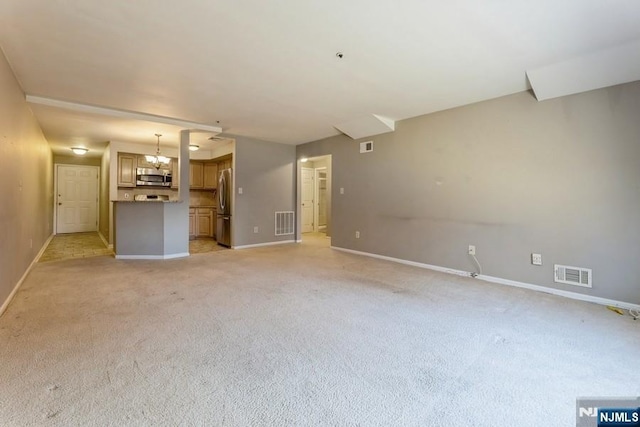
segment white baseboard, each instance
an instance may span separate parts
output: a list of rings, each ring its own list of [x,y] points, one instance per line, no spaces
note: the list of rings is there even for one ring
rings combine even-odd
[[[108,241],[98,229],[98,234],[101,239],[107,248],[113,250],[113,244],[109,244]]]
[[[537,285],[485,275],[478,275],[474,278],[488,282],[510,286],[522,288],[582,301],[590,302],[602,305],[612,306],[629,310],[640,310],[640,304],[635,304],[588,295]],[[354,254],[385,260],[398,263],[437,271],[467,277],[471,277],[471,273],[464,271],[396,258],[365,252],[359,251],[333,246],[330,247],[333,249]]]
[[[39,260],[51,241],[55,234],[51,234],[47,239],[43,245],[34,259],[25,271],[10,294],[9,295],[0,308],[0,317],[4,313],[10,303],[26,278],[31,271],[33,267]]]
[[[115,255],[115,259],[128,260],[166,260],[170,259],[181,258],[191,256],[188,252],[184,253],[180,253],[163,255]]]
[[[283,241],[279,241],[263,243],[246,245],[236,246],[232,246],[232,249],[244,249],[260,247],[277,245],[290,243],[294,243],[297,241],[293,240],[285,240]]]

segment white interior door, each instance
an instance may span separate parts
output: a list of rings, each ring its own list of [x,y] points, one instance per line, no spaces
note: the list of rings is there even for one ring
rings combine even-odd
[[[315,169],[315,201],[314,208],[315,206],[314,219],[314,231],[321,231],[326,229],[327,220],[326,216],[327,208],[327,168],[325,167]]]
[[[302,205],[301,209],[302,211],[302,232],[312,232],[314,228],[313,220],[314,218],[314,169],[308,168],[302,168],[302,187],[301,191]]]
[[[97,231],[97,206],[98,168],[94,166],[57,165],[57,181],[56,232],[63,233]]]

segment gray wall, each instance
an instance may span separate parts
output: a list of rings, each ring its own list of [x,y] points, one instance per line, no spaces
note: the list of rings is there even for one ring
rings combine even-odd
[[[333,174],[332,242],[334,246],[467,271],[474,271],[474,263],[467,254],[467,245],[474,244],[486,275],[634,303],[640,302],[640,151],[640,82],[628,84],[542,102],[527,92],[398,122],[395,132],[374,137],[374,152],[359,155],[359,142],[340,136],[297,146],[297,158],[332,154]],[[553,263],[593,268],[593,289],[553,283]],[[530,265],[530,252],[542,253],[544,266]],[[361,239],[355,239],[355,230],[361,231]],[[340,186],[346,190],[344,195],[339,194]]]
[[[4,303],[52,232],[53,186],[53,171],[51,150],[25,100],[24,95],[1,51],[0,52],[0,150],[0,192],[2,199],[0,206],[0,273],[0,306]]]
[[[295,235],[275,236],[274,225],[274,212],[279,211],[295,211],[295,160],[296,150],[295,146],[262,141],[244,137],[236,136],[236,143],[234,159],[235,175],[235,180],[234,184],[235,192],[233,224],[233,246],[239,246],[295,239]],[[253,233],[254,226],[259,226],[259,233]],[[243,195],[238,194],[238,187],[243,187]]]

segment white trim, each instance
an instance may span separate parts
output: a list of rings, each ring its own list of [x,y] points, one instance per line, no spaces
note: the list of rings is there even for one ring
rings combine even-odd
[[[101,230],[98,230],[98,234],[101,239],[105,245],[108,249],[113,249],[113,245],[112,244],[110,245],[107,240],[100,231]]]
[[[188,252],[186,253],[181,253],[162,255],[115,255],[115,259],[130,260],[165,260],[170,259],[181,258],[191,256]]]
[[[34,266],[39,260],[51,241],[55,234],[51,234],[45,242],[34,259],[25,271],[10,294],[0,308],[0,316],[2,316],[22,284]]]
[[[319,232],[321,227],[326,228],[326,224],[322,226],[319,226],[319,195],[320,189],[319,187],[320,183],[319,172],[324,170],[325,174],[324,182],[325,180],[325,191],[329,192],[327,187],[328,177],[328,170],[327,166],[320,167],[314,168],[314,206],[314,215],[313,224],[314,232]],[[326,217],[326,211],[325,214]]]
[[[302,204],[303,204],[305,194],[303,190],[304,186],[303,185],[304,176],[305,171],[310,172],[312,177],[313,182],[312,199],[312,221],[315,221],[315,172],[314,168],[302,166],[301,169],[301,191],[300,210],[300,214],[302,218],[302,221],[304,221],[304,213]],[[304,225],[301,221],[301,227],[302,233],[311,232],[315,232],[315,225],[316,224],[312,223],[311,230],[304,231]]]
[[[235,249],[244,249],[269,246],[284,244],[291,243],[295,243],[296,241],[292,239],[293,240],[287,240],[271,242],[255,244],[237,246],[233,246],[230,248]]]
[[[621,308],[629,310],[640,310],[640,304],[636,304],[588,295],[537,285],[485,275],[479,275],[474,278],[488,282],[527,289],[577,300]],[[471,277],[471,273],[465,271],[448,268],[422,263],[395,258],[371,253],[353,250],[334,246],[329,246],[333,249],[353,254],[371,257],[398,263],[437,271],[467,277]]]

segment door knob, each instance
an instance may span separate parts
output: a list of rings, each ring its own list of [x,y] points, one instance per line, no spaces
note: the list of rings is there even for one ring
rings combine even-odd
[[[59,201],[58,205],[62,205],[61,201],[60,203]]]

